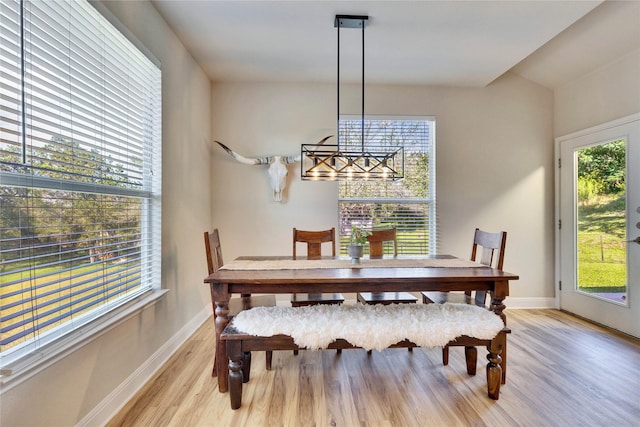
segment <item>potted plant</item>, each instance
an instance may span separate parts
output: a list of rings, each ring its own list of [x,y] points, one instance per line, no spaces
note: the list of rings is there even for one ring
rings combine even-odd
[[[371,234],[370,232],[354,225],[352,225],[352,230],[350,238],[350,243],[348,248],[348,252],[353,264],[358,264],[360,261],[360,259],[363,255],[363,248],[367,241],[367,237]]]

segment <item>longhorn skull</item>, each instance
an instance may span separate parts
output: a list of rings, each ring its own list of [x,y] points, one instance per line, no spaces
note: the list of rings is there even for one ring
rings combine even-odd
[[[282,202],[282,194],[286,184],[286,177],[288,172],[286,164],[297,163],[301,160],[301,154],[286,156],[275,155],[269,156],[265,156],[253,158],[247,158],[235,152],[219,141],[214,141],[219,145],[230,155],[237,161],[244,164],[253,165],[269,165],[268,171],[270,178],[270,182],[273,192],[274,201]],[[333,135],[330,135],[319,141],[317,145],[322,144]]]

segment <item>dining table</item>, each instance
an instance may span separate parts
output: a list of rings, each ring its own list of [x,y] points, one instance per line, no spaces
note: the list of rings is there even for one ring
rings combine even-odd
[[[215,313],[216,355],[218,387],[220,392],[228,392],[228,360],[225,345],[220,345],[220,337],[229,322],[229,301],[232,294],[342,293],[380,292],[461,291],[488,291],[490,298],[489,309],[502,319],[506,327],[506,319],[504,299],[509,295],[509,281],[520,279],[517,275],[450,255],[402,256],[373,259],[362,258],[358,264],[348,258],[324,257],[320,260],[294,259],[289,256],[243,256],[235,259],[204,279],[210,287]]]

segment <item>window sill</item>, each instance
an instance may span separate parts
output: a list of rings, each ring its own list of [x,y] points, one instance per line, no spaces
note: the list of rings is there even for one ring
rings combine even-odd
[[[9,365],[0,367],[0,395],[42,371],[53,364],[114,328],[159,301],[168,291],[167,289],[157,289],[148,292],[81,328],[72,332],[53,343]]]

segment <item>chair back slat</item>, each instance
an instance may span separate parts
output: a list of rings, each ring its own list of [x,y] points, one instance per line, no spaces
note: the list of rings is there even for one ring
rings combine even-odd
[[[382,258],[384,254],[384,242],[393,242],[393,255],[397,257],[397,247],[396,228],[389,228],[391,229],[375,230],[371,231],[371,234],[367,238],[369,245],[369,255],[371,259],[378,258]]]
[[[208,273],[212,274],[224,265],[218,229],[214,229],[211,233],[205,231],[204,235],[206,254],[208,269]]]
[[[327,230],[315,231],[299,230],[295,228],[293,230],[293,259],[297,259],[297,243],[307,243],[307,259],[319,259],[322,255],[322,243],[331,243],[332,251],[332,256],[336,256],[335,241],[335,227]]]
[[[489,233],[476,228],[475,232],[471,258],[472,261],[476,261],[488,266],[499,269],[502,269],[504,258],[504,251],[506,243],[507,232]],[[479,248],[480,253],[480,259],[477,258]]]
[[[502,269],[503,264],[507,233],[503,231],[494,233],[486,232],[476,228],[474,236],[474,240],[472,249],[471,260],[496,269]],[[484,305],[486,300],[486,291],[476,291],[475,296],[475,301],[476,305]],[[465,294],[470,295],[470,290]],[[481,259],[476,258],[479,254]]]
[[[481,248],[481,252],[480,263],[487,266],[491,266],[494,252],[494,250],[490,248]]]

